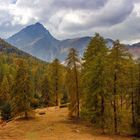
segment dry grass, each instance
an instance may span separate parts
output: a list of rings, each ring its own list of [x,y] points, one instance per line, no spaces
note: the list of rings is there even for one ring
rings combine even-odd
[[[121,137],[114,136],[114,137],[103,136],[95,135],[92,128],[81,123],[76,123],[71,120],[70,121],[67,117],[67,109],[65,108],[60,109],[56,108],[46,108],[42,109],[38,109],[34,112],[36,112],[36,116],[35,119],[29,120],[15,120],[11,122],[10,122],[4,126],[0,126],[0,140],[131,140],[131,138]],[[41,113],[46,113],[43,115],[38,115]]]

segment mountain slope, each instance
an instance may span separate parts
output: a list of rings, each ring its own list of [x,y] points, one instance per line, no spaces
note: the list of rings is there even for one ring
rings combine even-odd
[[[84,50],[89,43],[91,39],[91,37],[85,37],[70,39],[62,40],[58,40],[52,36],[48,30],[41,24],[39,23],[37,23],[26,27],[16,34],[8,38],[7,41],[11,44],[28,53],[36,57],[46,61],[50,61],[56,58],[61,59],[59,60],[64,61],[67,55],[69,48],[73,48],[77,49],[81,57],[83,54]],[[129,51],[136,57],[140,56],[139,55],[140,49],[139,44],[137,45],[128,45],[129,49],[130,47]],[[113,43],[113,40],[108,38],[107,40],[106,38],[107,45],[109,48],[112,47]]]
[[[127,46],[129,47],[129,51],[135,58],[139,58],[140,56],[140,41],[139,43],[135,43],[135,44]]]
[[[26,52],[43,60],[50,61],[54,59],[56,57],[60,59],[60,60],[64,60],[65,59],[68,52],[69,48],[75,48],[79,51],[80,55],[82,55],[85,47],[86,47],[89,42],[91,38],[92,37],[85,37],[72,39],[60,40],[55,39],[43,25],[39,23],[35,23],[37,24],[30,25],[23,29],[19,32],[12,36],[7,39],[8,42],[13,45]]]
[[[34,56],[36,56],[44,60],[51,59],[52,56],[49,55],[55,51],[56,51],[57,47],[56,47],[59,42],[59,41],[52,36],[49,32],[49,31],[45,29],[43,25],[39,23],[35,23],[37,24],[31,25],[29,26],[21,30],[21,31],[7,39],[8,42],[24,51],[28,52],[29,53]]]
[[[2,53],[9,54],[13,54],[13,53],[17,55],[24,56],[31,56],[25,52],[24,52],[13,46],[8,43],[2,39],[0,37],[0,52]]]
[[[23,59],[28,62],[28,63],[33,62],[37,64],[44,64],[42,65],[46,64],[45,65],[49,63],[46,62],[41,60],[36,57],[29,54],[15,47],[8,43],[4,40],[0,38],[0,56],[6,55],[5,56],[12,60],[13,58],[16,59]]]
[[[56,58],[60,59],[61,61],[65,60],[66,57],[70,48],[74,48],[78,50],[79,53],[82,57],[85,47],[87,46],[91,39],[91,37],[85,37],[70,39],[63,40],[59,40],[55,39],[43,25],[39,23],[37,23],[26,27],[16,34],[8,38],[7,41],[13,45],[26,52],[41,59],[46,61],[50,61]],[[107,42],[109,43],[109,47],[112,44],[113,40],[109,39],[107,39]]]
[[[57,55],[60,60],[64,60],[67,56],[68,52],[70,48],[74,48],[77,49],[77,50],[82,57],[83,51],[84,53],[85,46],[87,46],[91,39],[91,37],[82,37],[80,38],[70,39],[62,40],[59,45],[60,50],[59,51]]]

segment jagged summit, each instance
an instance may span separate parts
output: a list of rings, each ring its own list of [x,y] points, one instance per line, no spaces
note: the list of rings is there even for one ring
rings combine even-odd
[[[37,22],[33,25],[39,26],[43,26],[44,28],[43,24],[39,23],[41,22]]]
[[[55,58],[57,58],[61,60],[62,61],[64,61],[68,53],[69,49],[69,48],[73,48],[77,49],[80,55],[81,56],[82,56],[85,49],[89,43],[91,39],[92,38],[87,36],[83,37],[75,38],[72,39],[58,40],[52,36],[50,32],[39,22],[38,22],[24,28],[20,31],[14,35],[8,38],[7,41],[11,44],[32,55],[46,61],[51,61]],[[138,47],[133,47],[129,46],[131,52],[135,55],[135,54],[139,56],[139,51],[137,50],[140,50]],[[109,38],[107,38],[106,41],[108,47],[111,48],[113,44],[113,40]],[[139,43],[138,45],[135,46],[139,46]]]
[[[40,30],[46,32],[50,32],[43,26],[44,25],[39,22],[35,22],[37,23],[30,25],[23,29],[24,30],[31,30],[35,29],[36,30]]]
[[[7,41],[13,45],[28,53],[41,59],[50,61],[53,57],[55,51],[56,53],[56,49],[59,43],[59,41],[53,37],[50,33],[41,23],[37,22],[37,23],[30,25],[24,28],[20,31],[14,35],[8,38]]]

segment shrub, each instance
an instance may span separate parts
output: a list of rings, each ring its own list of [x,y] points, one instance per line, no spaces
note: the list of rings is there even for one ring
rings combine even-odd
[[[11,113],[11,105],[8,103],[6,103],[2,106],[1,111],[1,116],[3,120],[8,120],[12,118]]]

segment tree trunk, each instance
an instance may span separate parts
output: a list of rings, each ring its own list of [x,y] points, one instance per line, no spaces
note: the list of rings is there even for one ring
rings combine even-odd
[[[135,118],[134,105],[134,94],[132,90],[131,97],[131,106],[132,118],[132,125],[135,126]]]
[[[55,75],[56,73],[55,82],[55,103],[57,107],[58,105],[58,71],[56,67]]]
[[[104,132],[104,116],[105,118],[104,114],[105,108],[105,103],[104,98],[105,97],[101,96],[101,112],[102,122],[101,126],[102,124],[103,134]]]
[[[121,111],[123,107],[123,96],[121,91]]]
[[[135,124],[136,130],[136,136],[140,137],[140,63],[139,65],[139,69],[138,82],[137,96],[136,101],[136,124],[135,122],[136,126]]]
[[[76,89],[76,94],[77,104],[76,102],[77,106],[77,118],[79,118],[79,89],[78,76],[76,65],[75,61],[74,63],[74,67],[75,75]]]
[[[25,119],[28,119],[28,114],[26,110],[25,113]]]
[[[116,87],[117,75],[115,71],[114,80],[114,93],[113,104],[114,118],[114,129],[115,135],[118,131],[118,127],[117,116],[117,109],[116,98],[117,90],[116,92]]]
[[[134,73],[133,69],[131,69],[131,84],[130,82],[131,86],[131,106],[132,120],[132,125],[134,128],[135,124],[135,107],[134,94],[134,90],[135,86],[134,85],[134,77],[133,73]]]
[[[55,93],[55,105],[58,106],[58,90],[56,86]]]

